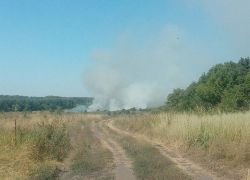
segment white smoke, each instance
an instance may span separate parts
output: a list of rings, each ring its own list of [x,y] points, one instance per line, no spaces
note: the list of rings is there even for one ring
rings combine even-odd
[[[202,37],[190,38],[196,36],[191,32],[189,35],[182,27],[175,25],[167,25],[157,36],[153,35],[153,39],[149,37],[142,41],[141,39],[128,33],[123,33],[114,44],[114,46],[108,49],[101,48],[94,51],[90,54],[90,58],[96,62],[93,66],[84,72],[84,84],[88,91],[92,93],[95,98],[93,105],[89,108],[92,110],[102,109],[113,110],[136,107],[137,108],[156,107],[164,104],[168,94],[172,92],[173,88],[186,88],[192,81],[196,81],[201,74],[206,71],[214,64],[232,60],[236,61],[241,57],[245,57],[249,56],[250,42],[250,35],[249,31],[250,27],[250,20],[248,12],[250,8],[250,1],[246,0],[237,1],[233,0],[215,0],[205,1],[191,0],[187,2],[180,0],[178,1],[185,5],[190,12],[196,11],[198,6],[206,13],[207,21],[214,27],[217,34],[213,36],[214,40],[209,44],[203,42],[207,41],[202,41]]]
[[[213,20],[217,27],[225,37],[223,38],[227,38],[227,43],[230,44],[232,50],[236,53],[238,58],[241,57],[245,57],[249,56],[250,52],[250,35],[249,31],[250,27],[250,20],[249,16],[250,2],[249,0],[238,0],[240,1],[232,0],[212,0],[206,1],[208,0],[199,1],[197,2],[202,2],[205,8],[211,16],[212,21]]]
[[[84,84],[88,91],[92,92],[95,99],[93,104],[90,108],[90,110],[118,110],[118,109],[157,107],[164,104],[167,98],[167,96],[174,88],[187,86],[194,78],[193,76],[196,71],[199,76],[202,72],[202,69],[197,68],[198,62],[202,54],[202,52],[194,48],[194,42],[191,43],[187,36],[185,31],[174,25],[167,25],[162,31],[154,43],[144,43],[149,41],[138,42],[138,39],[131,40],[131,36],[126,33],[122,35],[115,44],[116,46],[109,49],[98,49],[90,54],[90,58],[95,61],[95,65],[84,72]],[[134,44],[140,44],[135,49]],[[194,73],[189,73],[191,69]]]

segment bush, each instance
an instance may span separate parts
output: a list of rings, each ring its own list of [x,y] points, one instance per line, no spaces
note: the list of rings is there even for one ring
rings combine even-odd
[[[37,125],[37,127],[33,130],[32,135],[33,136],[35,141],[35,145],[33,148],[33,154],[35,159],[40,160],[42,161],[44,157],[52,156],[52,158],[54,158],[59,161],[61,161],[66,157],[67,153],[70,148],[70,139],[68,134],[66,131],[66,124],[64,123],[60,124],[57,119],[50,124],[47,124],[43,122]]]

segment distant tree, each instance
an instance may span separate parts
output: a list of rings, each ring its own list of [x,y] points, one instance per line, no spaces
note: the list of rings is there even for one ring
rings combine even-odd
[[[218,107],[223,110],[227,111],[244,110],[248,109],[250,105],[250,58],[241,58],[238,63],[231,62],[227,62],[223,64],[218,64],[214,66],[205,74],[205,73],[199,78],[198,82],[192,82],[185,90],[180,88],[174,89],[173,93],[169,94],[166,102],[164,107],[160,108],[165,110],[184,111],[195,110],[197,106],[205,109],[209,109]]]
[[[57,109],[57,106],[59,106],[63,109],[71,109],[77,106],[78,105],[83,105],[88,106],[92,103],[93,99],[94,98],[89,98],[85,97],[81,98],[75,97],[71,98],[53,96],[41,97],[36,97],[18,96],[14,96],[0,95],[0,111],[23,111],[24,109],[27,111],[37,111],[48,110],[53,111]]]
[[[184,90],[179,88],[175,89],[174,89],[173,93],[169,94],[167,100],[166,105],[168,105],[168,107],[172,110],[179,111],[183,109],[183,104],[184,94]]]
[[[57,114],[62,114],[63,112],[63,110],[59,105],[55,111]]]
[[[133,111],[136,111],[136,108],[134,107],[129,110]]]
[[[16,112],[19,111],[21,108],[19,104],[14,104],[16,105],[12,105],[13,112],[14,111]]]

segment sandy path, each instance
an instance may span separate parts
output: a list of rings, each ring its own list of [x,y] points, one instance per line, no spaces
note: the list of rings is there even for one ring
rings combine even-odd
[[[185,172],[191,176],[196,180],[228,180],[228,178],[218,177],[215,175],[209,172],[208,172],[201,167],[191,162],[187,159],[183,157],[175,151],[165,146],[160,143],[153,142],[143,136],[133,134],[126,131],[122,130],[118,128],[113,125],[113,121],[112,120],[107,122],[108,127],[117,132],[120,134],[128,135],[131,136],[135,138],[141,138],[155,145],[156,149],[157,147],[161,153],[166,157],[172,161],[176,163],[177,167],[181,169]]]
[[[128,158],[125,154],[124,150],[115,142],[113,140],[102,134],[97,130],[97,124],[94,124],[93,127],[93,131],[95,136],[103,141],[111,151],[113,154],[115,159],[115,163],[116,167],[115,167],[114,171],[116,178],[116,180],[136,180],[136,179],[131,168],[131,164]]]

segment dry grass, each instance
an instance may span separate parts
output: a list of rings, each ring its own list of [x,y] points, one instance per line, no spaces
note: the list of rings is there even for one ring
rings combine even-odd
[[[10,112],[2,113],[0,115],[0,179],[12,180],[15,179],[55,179],[57,171],[63,167],[63,163],[61,161],[66,157],[70,147],[70,141],[69,136],[74,130],[74,126],[77,126],[77,123],[86,119],[97,120],[102,117],[98,115],[89,115],[65,113],[60,115],[47,112],[38,112],[26,113]],[[17,135],[15,141],[15,125],[14,123],[16,119],[17,125]]]
[[[135,138],[118,133],[107,126],[107,125],[103,124],[100,130],[107,135],[112,138],[119,143],[124,150],[128,157],[130,157],[132,161],[132,168],[135,173],[136,178],[139,180],[174,180],[172,179],[179,180],[191,180],[192,178],[186,174],[184,174],[181,170],[176,167],[172,161],[165,157],[160,153],[158,149],[148,142],[144,140],[139,138]]]
[[[203,152],[203,156],[206,153],[209,158],[217,160],[224,160],[223,163],[229,166],[239,167],[243,166],[248,167],[250,163],[250,112],[243,113],[228,114],[206,115],[184,114],[164,113],[156,115],[132,116],[123,116],[117,117],[116,125],[121,128],[132,132],[141,134],[150,138],[158,140],[172,145],[176,147],[188,149],[196,149]]]

